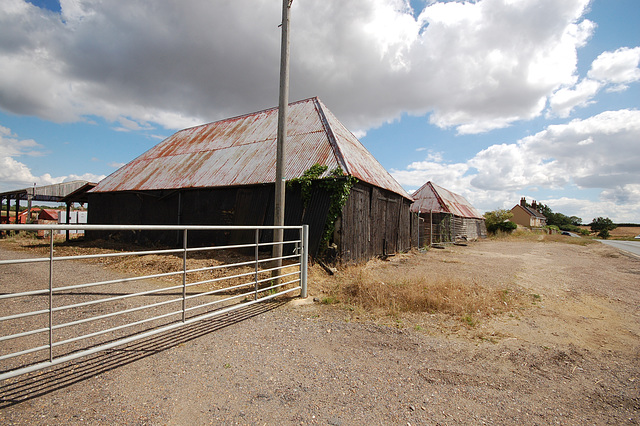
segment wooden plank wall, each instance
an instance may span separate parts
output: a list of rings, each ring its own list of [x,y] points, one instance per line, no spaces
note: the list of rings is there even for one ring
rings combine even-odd
[[[420,217],[419,234],[419,243],[420,247],[428,246],[432,237],[433,244],[450,243],[457,241],[472,241],[481,238],[486,238],[487,234],[486,228],[484,220],[472,218],[467,218],[455,217],[450,214],[444,213],[433,213],[433,218],[431,219],[431,213],[422,213]],[[433,233],[431,233],[430,224],[430,220],[432,221]]]
[[[201,224],[224,225],[270,225],[273,220],[273,185],[258,185],[249,187],[227,188],[214,188],[90,194],[89,223],[100,224]],[[357,263],[369,260],[373,257],[405,251],[418,246],[418,225],[417,216],[408,212],[411,202],[397,194],[360,182],[354,186],[342,212],[342,217],[337,221],[334,236],[339,261],[345,263]],[[314,258],[318,253],[330,203],[329,194],[322,188],[314,187],[307,207],[303,208],[299,186],[286,189],[285,224],[290,225],[308,224],[310,228],[310,253]],[[251,231],[230,234],[220,231],[189,236],[190,244],[200,245],[215,244],[240,244],[253,242],[255,234]],[[126,237],[147,242],[181,245],[181,234],[177,232],[170,235],[160,233],[136,234]],[[272,234],[268,231],[262,231],[260,241],[270,240]],[[93,238],[105,238],[94,233]],[[294,237],[285,234],[286,239]]]
[[[402,252],[417,246],[418,234],[417,217],[409,212],[411,202],[397,194],[360,182],[352,188],[351,194],[342,211],[342,217],[333,239],[339,247],[339,258],[342,263],[357,263],[368,260],[374,257]]]

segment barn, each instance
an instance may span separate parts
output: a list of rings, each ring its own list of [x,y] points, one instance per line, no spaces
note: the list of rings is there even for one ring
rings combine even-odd
[[[88,193],[90,207],[88,222],[98,224],[273,225],[278,108],[273,108],[179,131],[107,177]],[[285,177],[287,181],[285,212],[285,225],[309,224],[310,230],[310,253],[315,256],[329,252],[341,263],[357,263],[374,257],[404,251],[418,245],[417,216],[410,213],[412,198],[320,100],[316,97],[288,104]],[[236,243],[223,234],[208,235],[203,243]],[[338,191],[346,191],[346,203],[340,206],[337,214],[332,213]],[[163,243],[175,243],[162,239],[172,238],[180,240],[177,232],[174,237],[153,235]]]
[[[429,181],[412,194],[415,201],[411,207],[411,211],[418,214],[420,218],[419,233],[419,243],[420,247],[436,244],[451,243],[462,241],[472,241],[481,238],[486,238],[487,234],[484,217],[462,196],[447,190]]]

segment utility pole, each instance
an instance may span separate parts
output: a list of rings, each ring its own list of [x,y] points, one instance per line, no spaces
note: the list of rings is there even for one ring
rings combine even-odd
[[[280,66],[279,104],[278,115],[276,168],[274,222],[274,226],[284,226],[285,208],[285,166],[286,162],[285,149],[285,143],[287,131],[287,117],[288,101],[289,79],[289,31],[290,9],[293,0],[283,0],[282,17],[281,61]],[[276,277],[280,275],[280,268],[282,265],[282,255],[283,249],[284,233],[282,229],[275,229],[274,235],[273,257],[278,259],[276,262],[277,269],[273,271],[272,277]]]

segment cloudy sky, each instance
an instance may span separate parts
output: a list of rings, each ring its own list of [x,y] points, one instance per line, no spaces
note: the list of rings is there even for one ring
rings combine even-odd
[[[482,211],[512,207],[522,196],[548,204],[554,211],[579,216],[586,222],[603,215],[617,222],[640,222],[640,28],[640,3],[636,0],[483,0],[471,1],[399,0],[294,0],[292,5],[290,101],[318,96],[409,192],[429,180],[464,196]],[[0,191],[75,179],[100,180],[177,130],[278,105],[281,2],[276,0],[31,0],[1,0],[0,9]]]

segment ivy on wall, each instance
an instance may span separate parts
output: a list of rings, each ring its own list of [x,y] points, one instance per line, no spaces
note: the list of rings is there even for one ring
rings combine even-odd
[[[313,181],[318,180],[323,173],[328,169],[328,166],[316,163],[303,173],[301,177],[292,179],[287,182],[287,186],[291,187],[294,184],[301,184],[301,196],[303,203],[303,207],[305,210],[311,197],[312,185]]]
[[[337,219],[341,216],[342,210],[349,196],[351,189],[359,180],[351,175],[345,175],[342,169],[339,167],[330,172],[331,176],[320,181],[320,186],[329,192],[330,196],[330,205],[321,244],[322,248],[326,247],[332,236],[335,230],[335,224]]]
[[[327,170],[329,166],[321,165],[316,163],[303,173],[301,177],[292,179],[286,185],[301,184],[301,196],[304,210],[306,208],[311,197],[313,182],[318,182],[319,187],[324,189],[330,194],[330,205],[325,225],[321,242],[320,251],[324,250],[327,246],[335,230],[335,226],[337,219],[341,216],[342,210],[349,196],[352,187],[358,182],[357,178],[345,174],[343,170],[339,167],[330,171],[330,176],[323,179],[319,179]]]

